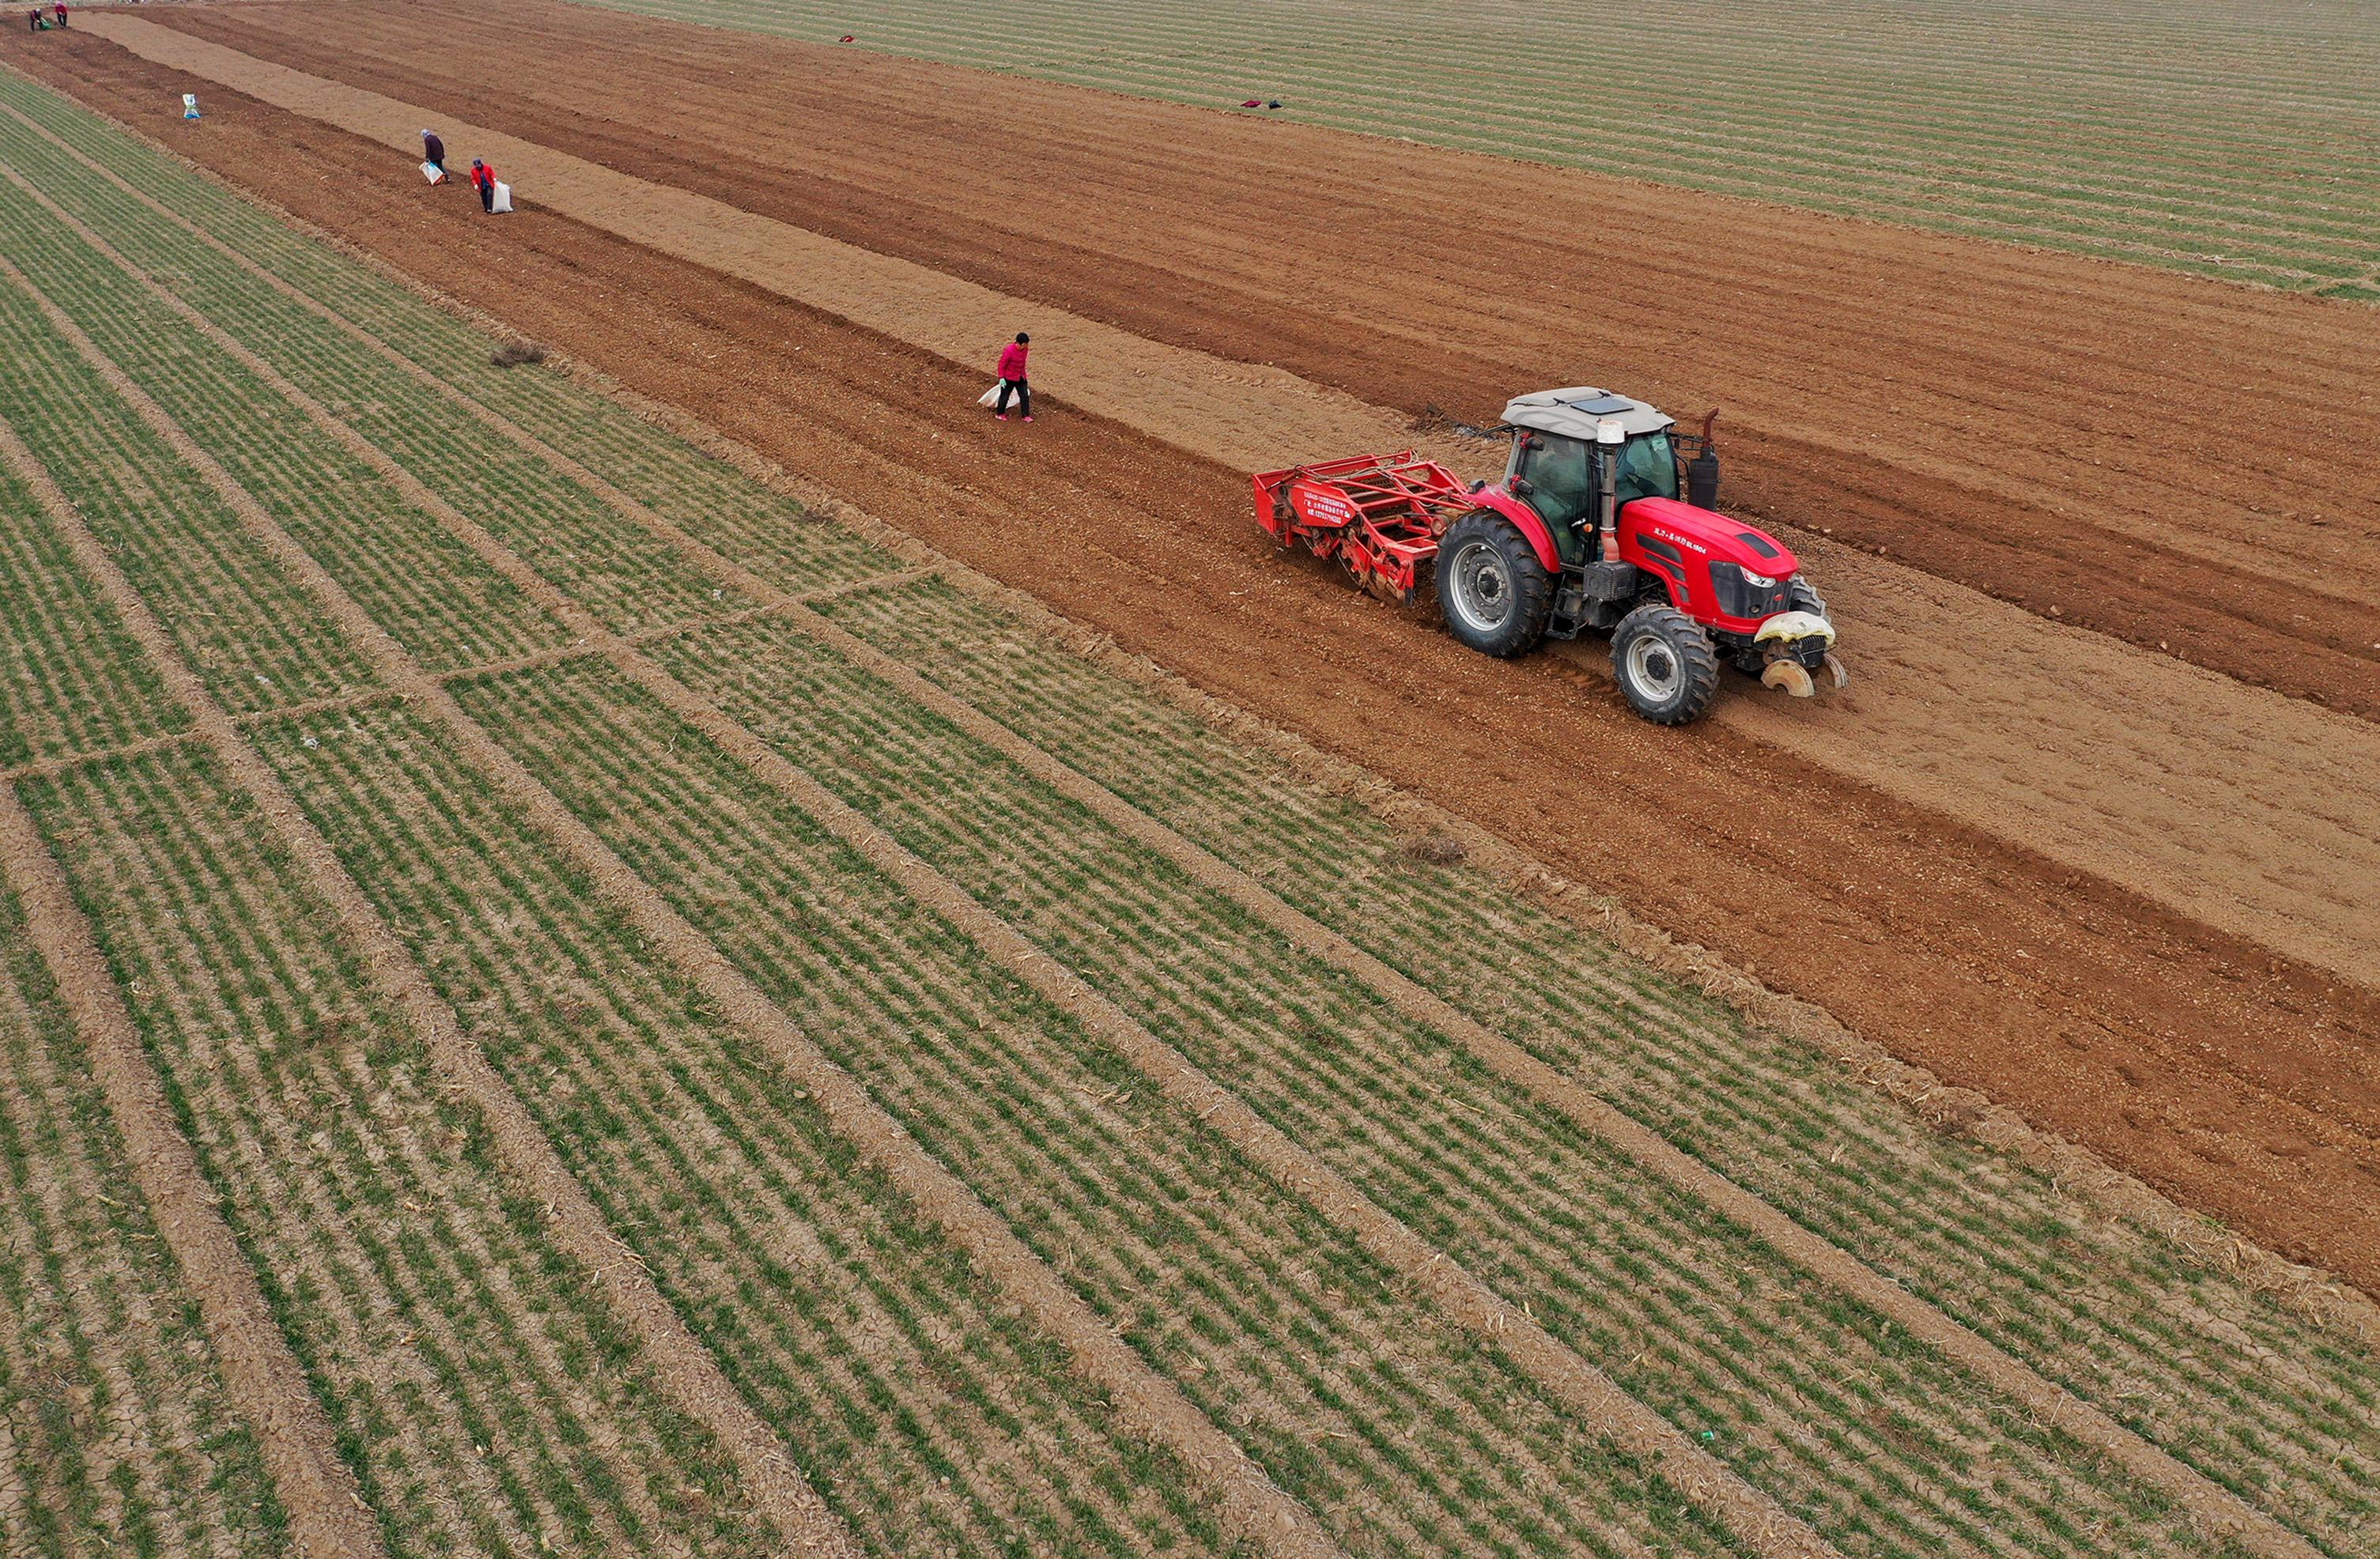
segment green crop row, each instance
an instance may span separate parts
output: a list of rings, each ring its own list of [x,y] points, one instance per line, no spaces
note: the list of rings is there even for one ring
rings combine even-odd
[[[0,677],[0,767],[115,746],[187,728],[188,715],[175,705],[113,610],[73,565],[67,549],[45,518],[32,492],[4,465],[0,465],[0,639],[12,652]],[[0,417],[13,426],[18,419],[2,404]],[[0,350],[17,358],[0,332]]]
[[[108,357],[215,459],[353,595],[385,612],[393,633],[428,664],[446,668],[550,647],[566,637],[512,585],[481,563],[430,516],[413,509],[387,482],[178,317],[145,288],[62,226],[14,184],[0,180],[0,221],[8,224],[17,261]]]
[[[2249,19],[2239,6],[2145,18],[2119,6],[2001,18],[1992,30],[1964,28],[1957,15],[1847,2],[1818,15],[1773,1],[1749,8],[1676,6],[1650,13],[1590,0],[1502,18],[1456,17],[1421,0],[1369,0],[1320,12],[1288,5],[954,9],[901,1],[870,11],[858,46],[1216,107],[1251,94],[1283,97],[1299,120],[1965,233],[2318,290],[2367,278],[2380,260],[2367,221],[2380,201],[2369,174],[2325,156],[2339,117],[2371,113],[2351,92],[2352,58],[2380,63],[2380,40],[2367,14],[2332,7],[2312,21],[2304,49],[2245,52],[2228,30]],[[853,18],[816,0],[601,0],[616,9],[829,41]],[[2165,39],[2160,50],[2139,47],[2144,28]]]
[[[1432,1241],[1798,1513],[1848,1553],[1918,1553],[1949,1545],[2046,1553],[2070,1551],[2079,1537],[2150,1553],[2176,1541],[2168,1512],[2069,1442],[2038,1432],[2019,1410],[1499,1080],[1445,1038],[1399,1015],[1380,997],[1248,920],[1245,912],[875,680],[773,622],[692,634],[656,651],[675,672],[766,739]]]
[[[1633,1540],[1698,1553],[1723,1546],[1670,1487],[1566,1417],[1501,1356],[1436,1313],[1301,1199],[1265,1179],[1206,1124],[1165,1098],[1066,1014],[1016,984],[945,921],[905,897],[853,852],[608,669],[580,663],[459,685],[465,705],[941,1160],[1000,1214],[1094,1309],[1357,1553],[1619,1552]]]
[[[150,275],[167,279],[176,295],[216,320],[236,322],[237,338],[454,506],[489,529],[621,632],[628,632],[754,604],[720,586],[582,488],[485,428],[437,391],[369,351],[213,248],[195,241],[174,221],[103,179],[91,178],[67,152],[35,137],[22,133],[10,140],[9,154],[20,173]]]
[[[1102,1169],[1099,1199],[1086,1198],[1072,1179],[1146,1130],[1114,1106],[1080,1108],[1101,1129],[1087,1152],[1054,1162],[1036,1135],[984,1154],[1066,1209],[1124,1199],[1176,1246],[1170,1302],[1161,1308],[1140,1290],[1156,1268],[1125,1260],[1142,1244],[1102,1224],[1052,1257],[1100,1251],[1104,1307],[1121,1321],[1131,1300],[1147,1311],[1147,1348],[1169,1355],[1198,1382],[1207,1403],[1367,1549],[1428,1547],[1456,1551],[1482,1533],[1527,1552],[1604,1551],[1636,1539],[1706,1552],[1722,1545],[1671,1488],[1585,1436],[1471,1337],[1420,1311],[1307,1209],[1273,1236],[1269,1190],[1228,1159],[1196,1124],[1167,1117],[1191,1142],[1170,1155],[1185,1187],[1224,1182],[1239,1189],[1203,1221],[1172,1215],[1163,1180]],[[980,1071],[996,1066],[978,1043],[968,1090],[1001,1104],[977,1124],[1014,1135],[1041,1093],[1064,1093],[1051,1075],[1038,1092],[1018,1080],[987,1094]],[[1334,1279],[1375,1291],[1363,1305],[1326,1286]],[[1083,1074],[1111,1092],[1112,1061]],[[861,888],[856,900],[872,905],[885,896]],[[220,433],[193,429],[212,448]]]
[[[2380,1553],[2380,1360],[2130,1225],[2101,1217],[2007,1157],[1942,1136],[1801,1045],[1746,1028],[1721,1009],[1465,866],[1426,864],[1368,812],[1296,780],[1279,763],[1236,743],[945,585],[934,581],[839,598],[825,609],[840,622],[1046,748],[1492,1028],[1499,1028],[1678,1144],[2112,1416],[2340,1553]]]
[[[541,1207],[507,1189],[484,1121],[471,1102],[442,1089],[418,1037],[394,1019],[302,875],[211,754],[174,748],[150,757],[87,766],[21,788],[88,916],[178,1119],[379,1519],[390,1554],[763,1551],[773,1541],[747,1515],[732,1469],[694,1424],[671,1408],[602,1308],[596,1275],[562,1258],[545,1237]]]
[[[143,594],[217,700],[235,710],[263,708],[371,685],[369,669],[309,604],[299,587],[242,531],[236,515],[112,394],[18,288],[0,280],[0,350],[9,371],[0,375],[0,417],[4,417]],[[169,727],[149,695],[109,713],[83,705],[25,717],[69,721],[94,736],[115,727],[128,734]],[[120,661],[115,671],[80,672],[86,695],[125,677],[129,691],[150,685],[144,674]],[[63,638],[47,647],[29,642],[24,665],[68,649]],[[24,533],[37,558],[57,559],[56,542]],[[67,570],[48,574],[60,589],[89,590]],[[9,609],[29,629],[35,592]],[[107,636],[90,641],[91,649],[121,649],[121,644]]]
[[[152,1221],[86,1053],[48,970],[31,950],[20,901],[0,888],[0,1200],[9,1211],[0,1221],[0,1553],[41,1559],[120,1549],[145,1555],[276,1554],[290,1552],[288,1525],[261,1465],[255,1431],[232,1407],[188,1287]]]
[[[255,739],[581,1183],[757,1411],[783,1435],[795,1461],[872,1551],[886,1553],[1099,1555],[1225,1546],[1172,1461],[1118,1434],[1065,1356],[832,1132],[818,1106],[715,1015],[591,885],[555,862],[552,849],[419,715],[384,707],[355,719],[316,719],[261,729]]]
[[[790,500],[775,494],[617,404],[551,372],[497,369],[490,361],[491,340],[384,276],[313,243],[213,183],[115,130],[94,115],[19,78],[0,73],[0,102],[316,300],[333,308],[408,358],[589,467],[676,525],[795,588],[855,579],[898,566],[892,560],[844,529],[814,520]],[[9,114],[0,111],[0,150],[23,165],[54,169],[45,191],[63,201],[72,185],[92,181],[87,170],[39,162],[40,138]]]

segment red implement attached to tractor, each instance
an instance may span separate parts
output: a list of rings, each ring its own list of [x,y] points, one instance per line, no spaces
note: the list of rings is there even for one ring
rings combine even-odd
[[[1448,526],[1475,506],[1456,475],[1437,462],[1417,460],[1412,451],[1390,455],[1361,456],[1257,475],[1254,479],[1258,521],[1284,548],[1301,540],[1316,556],[1337,561],[1359,586],[1396,604],[1411,604],[1421,569],[1434,559]]]
[[[1402,453],[1360,456],[1256,475],[1253,481],[1257,520],[1278,543],[1337,561],[1362,587],[1397,604],[1410,604],[1427,573],[1448,631],[1473,649],[1505,658],[1589,629],[1610,633],[1619,685],[1639,714],[1660,724],[1683,724],[1707,711],[1724,661],[1796,696],[1811,696],[1821,676],[1839,688],[1847,681],[1823,603],[1781,541],[1717,512],[1718,462],[1706,417],[1701,435],[1675,434],[1672,420],[1647,405],[1589,387],[1524,395],[1507,405],[1503,425],[1513,443],[1503,481],[1463,483],[1443,465]]]

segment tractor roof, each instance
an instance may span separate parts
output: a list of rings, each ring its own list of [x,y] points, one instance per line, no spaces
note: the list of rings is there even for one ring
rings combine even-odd
[[[1593,387],[1575,387],[1540,392],[1515,398],[1504,408],[1503,420],[1510,424],[1591,441],[1597,438],[1597,423],[1606,418],[1617,418],[1630,436],[1663,430],[1672,425],[1673,419],[1647,404]]]

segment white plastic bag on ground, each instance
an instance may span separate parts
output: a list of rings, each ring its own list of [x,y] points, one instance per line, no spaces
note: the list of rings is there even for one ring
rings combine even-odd
[[[196,93],[184,93],[182,97],[185,120],[196,120],[201,117]]]
[[[513,210],[511,187],[509,184],[498,180],[494,187],[491,211],[496,213],[510,213]]]
[[[1002,387],[1001,381],[995,381],[991,387],[979,397],[978,405],[988,407],[995,405],[998,400]]]
[[[435,163],[426,161],[421,165],[421,170],[428,182],[433,186],[444,182],[446,177],[445,172]]]

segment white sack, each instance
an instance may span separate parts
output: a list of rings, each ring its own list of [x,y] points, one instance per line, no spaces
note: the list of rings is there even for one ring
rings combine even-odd
[[[978,405],[989,407],[996,405],[1002,388],[1002,382],[996,380],[991,387],[979,397]]]
[[[494,187],[491,211],[496,213],[510,213],[513,210],[511,185],[498,180]]]
[[[446,176],[445,172],[435,163],[426,161],[421,165],[421,170],[428,182],[433,186],[444,182]]]

